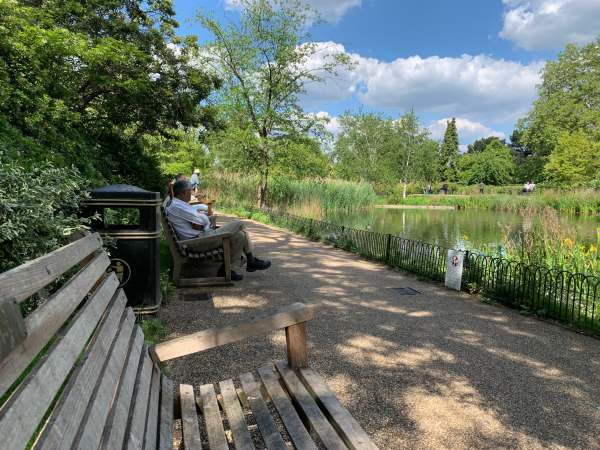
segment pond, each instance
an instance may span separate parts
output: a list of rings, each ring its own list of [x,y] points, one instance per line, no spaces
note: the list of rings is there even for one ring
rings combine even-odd
[[[330,212],[325,219],[331,222],[353,228],[369,230],[380,233],[397,235],[406,238],[440,245],[449,248],[486,250],[494,248],[501,243],[507,231],[518,232],[523,222],[522,218],[519,214],[486,210],[394,209],[374,208],[369,210],[357,212],[344,212],[340,211]],[[596,230],[600,225],[600,217],[561,217],[561,220],[573,230],[578,240],[588,243],[596,241]]]

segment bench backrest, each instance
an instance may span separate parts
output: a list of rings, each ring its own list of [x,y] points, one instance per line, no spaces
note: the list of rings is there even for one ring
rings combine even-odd
[[[27,447],[48,449],[69,448],[157,448],[161,439],[166,442],[170,437],[160,433],[159,407],[161,398],[172,394],[158,367],[154,364],[144,343],[144,337],[131,308],[126,307],[127,300],[115,274],[107,271],[110,262],[99,234],[91,234],[57,250],[4,273],[0,274],[0,423],[1,447],[13,450]],[[22,316],[22,303],[48,286],[52,288],[49,297],[28,315]],[[52,292],[58,281],[61,287]],[[163,405],[172,410],[172,403]]]

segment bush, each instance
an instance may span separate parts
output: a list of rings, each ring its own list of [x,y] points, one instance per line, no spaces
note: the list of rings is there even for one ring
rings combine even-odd
[[[19,163],[9,159],[0,153],[0,273],[51,251],[66,243],[71,232],[83,226],[84,220],[77,217],[79,204],[86,194],[87,183],[75,168],[57,168],[48,163],[38,165],[27,170]]]

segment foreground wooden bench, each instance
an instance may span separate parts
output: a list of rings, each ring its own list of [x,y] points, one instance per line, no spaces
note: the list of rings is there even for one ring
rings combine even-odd
[[[173,263],[173,267],[172,278],[175,285],[179,287],[195,287],[225,285],[231,285],[231,249],[230,234],[224,233],[217,236],[206,236],[195,239],[183,240],[179,240],[175,231],[166,216],[165,208],[169,198],[167,197],[163,202],[160,209],[161,213],[161,224],[170,249]],[[225,274],[223,277],[195,277],[185,276],[186,273],[193,272],[202,262],[223,262]],[[202,252],[197,251],[193,249],[193,244],[199,241],[206,242],[211,239],[219,242],[222,245],[214,250]]]
[[[148,348],[131,308],[126,307],[126,297],[114,273],[107,273],[109,260],[98,234],[93,234],[0,275],[0,449],[169,449],[180,442],[172,437],[175,424],[186,449],[290,449],[290,442],[298,449],[316,449],[315,437],[327,449],[376,449],[365,432],[343,407],[318,375],[308,367],[306,327],[315,310],[299,302],[271,316],[238,326],[207,330],[185,336]],[[186,384],[176,385],[161,372],[161,362],[254,336],[270,333],[273,329],[285,329],[288,361],[259,368],[257,374],[246,373],[239,376],[239,383],[227,380],[194,388]],[[23,319],[19,304],[60,277],[68,279],[42,304]]]

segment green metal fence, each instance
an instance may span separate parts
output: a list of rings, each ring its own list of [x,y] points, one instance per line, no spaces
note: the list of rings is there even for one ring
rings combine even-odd
[[[600,278],[579,273],[572,273],[541,266],[526,265],[503,258],[466,251],[462,281],[462,290],[476,292],[509,306],[527,310],[540,316],[558,320],[600,334]],[[347,250],[432,280],[441,281],[445,279],[448,248],[392,235],[354,229],[328,222],[301,217],[265,208],[262,213],[267,214],[272,222],[316,240],[321,240]]]

